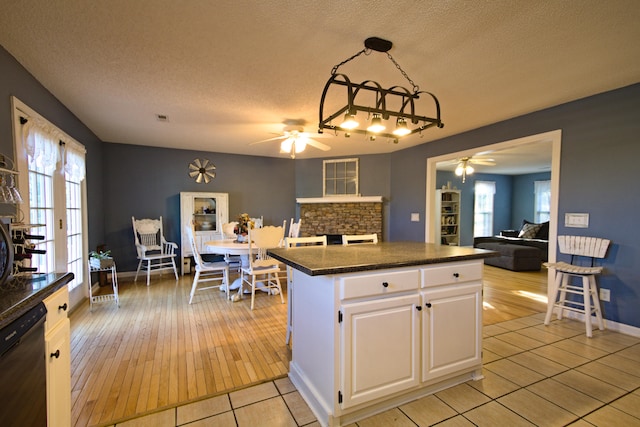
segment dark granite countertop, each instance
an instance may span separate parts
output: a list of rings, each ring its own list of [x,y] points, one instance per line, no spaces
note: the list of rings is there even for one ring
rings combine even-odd
[[[0,286],[0,329],[4,327],[21,316],[21,315],[37,305],[50,295],[71,281],[74,277],[73,273],[36,273],[30,276],[21,276],[12,278]]]
[[[272,257],[310,276],[337,274],[431,264],[480,259],[499,255],[495,252],[476,248],[440,245],[416,242],[382,242],[377,244],[360,244],[348,246],[332,245],[325,247],[314,246],[288,249],[284,248],[272,249],[268,252]]]

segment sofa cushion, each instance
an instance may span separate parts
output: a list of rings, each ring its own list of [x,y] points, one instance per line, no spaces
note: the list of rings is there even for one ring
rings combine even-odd
[[[519,238],[531,239],[535,238],[538,232],[542,226],[539,224],[525,223],[522,227],[519,234],[518,235]]]
[[[537,232],[534,238],[536,239],[547,240],[549,239],[549,221],[537,224],[524,219],[522,223],[522,227],[526,224],[534,224],[539,225],[541,226],[539,230]]]

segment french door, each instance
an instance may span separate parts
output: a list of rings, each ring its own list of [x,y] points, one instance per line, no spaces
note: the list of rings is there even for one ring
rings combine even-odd
[[[81,145],[17,99],[12,97],[13,104],[16,165],[19,171],[19,187],[25,202],[17,207],[16,220],[26,223],[28,227],[28,234],[45,237],[41,239],[31,240],[36,249],[42,249],[44,253],[32,255],[31,266],[41,273],[62,272],[72,272],[75,278],[68,284],[70,295],[70,303],[72,308],[86,297],[86,286],[82,285],[88,283],[86,264],[87,251],[86,222],[85,148]]]

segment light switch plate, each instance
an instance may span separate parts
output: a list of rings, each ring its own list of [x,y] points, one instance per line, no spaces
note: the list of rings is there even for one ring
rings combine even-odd
[[[419,213],[411,213],[411,222],[419,222]]]
[[[565,227],[582,228],[588,228],[589,224],[589,213],[565,213]]]

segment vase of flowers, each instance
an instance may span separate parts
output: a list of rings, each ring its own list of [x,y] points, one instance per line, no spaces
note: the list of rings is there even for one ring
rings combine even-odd
[[[236,229],[234,230],[238,237],[238,241],[245,241],[248,234],[249,230],[254,227],[254,224],[250,217],[248,213],[241,213],[238,217]]]

